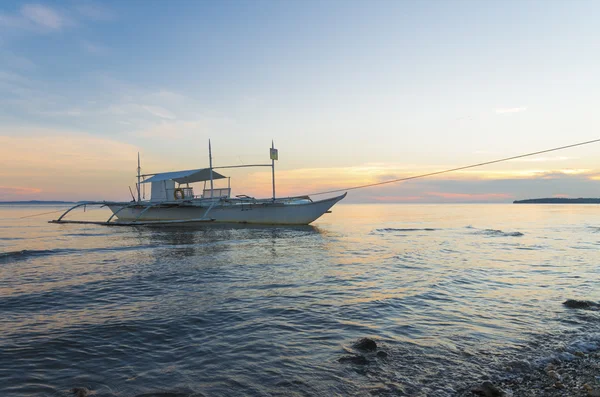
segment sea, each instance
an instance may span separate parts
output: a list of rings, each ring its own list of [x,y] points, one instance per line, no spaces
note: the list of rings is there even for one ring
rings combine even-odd
[[[97,397],[274,396],[452,396],[486,379],[513,377],[557,359],[565,360],[600,347],[600,313],[596,310],[578,310],[562,305],[568,299],[600,302],[600,205],[426,204],[341,204],[308,227],[201,224],[193,226],[115,227],[75,224],[49,224],[65,207],[42,205],[0,205],[0,397],[73,396],[73,390]],[[85,209],[71,219],[107,219],[107,209]],[[364,351],[355,343],[365,337],[376,342],[377,350]]]

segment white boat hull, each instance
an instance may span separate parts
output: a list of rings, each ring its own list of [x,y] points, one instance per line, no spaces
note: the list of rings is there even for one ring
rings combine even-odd
[[[164,205],[148,208],[148,205],[126,206],[114,204],[107,205],[120,221],[133,222],[176,221],[205,220],[209,219],[215,222],[233,223],[281,225],[305,225],[309,224],[327,212],[332,206],[345,197],[345,194],[337,197],[314,202],[296,203],[292,204],[286,203],[271,203],[265,202],[242,204],[217,204],[210,208],[206,203],[202,205],[190,205],[168,206]]]

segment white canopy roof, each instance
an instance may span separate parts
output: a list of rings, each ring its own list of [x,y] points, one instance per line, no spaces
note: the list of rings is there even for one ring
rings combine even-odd
[[[210,180],[210,171],[209,167],[204,169],[200,169],[181,171],[177,171],[161,173],[155,174],[151,177],[141,183],[159,182],[157,181],[173,180],[178,183],[190,183],[206,181]],[[212,176],[214,180],[226,178],[226,177],[212,170]]]

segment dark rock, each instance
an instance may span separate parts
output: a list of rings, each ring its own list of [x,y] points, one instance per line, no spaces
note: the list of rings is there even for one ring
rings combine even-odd
[[[486,381],[479,386],[471,390],[474,394],[481,396],[488,397],[502,397],[506,395],[504,391],[490,382]]]
[[[90,390],[84,387],[77,387],[72,389],[71,390],[71,391],[75,397],[87,397],[91,395],[91,394]]]
[[[587,392],[587,396],[590,397],[600,397],[600,389],[596,389],[592,387],[588,384],[584,384],[583,387]]]
[[[338,362],[343,363],[347,363],[359,365],[365,365],[369,363],[369,362],[366,357],[365,357],[361,355],[353,355],[351,356],[344,356],[338,359]]]
[[[569,308],[576,309],[595,309],[599,308],[600,305],[594,302],[582,300],[577,300],[569,299],[562,304]]]
[[[557,389],[564,389],[565,387],[561,382],[557,381],[556,383],[555,381],[554,387]]]
[[[388,356],[388,354],[384,351],[378,351],[377,353],[377,357],[382,358],[387,358]]]
[[[373,351],[377,349],[377,345],[375,341],[369,338],[363,338],[354,343],[353,347],[359,350],[364,351]]]

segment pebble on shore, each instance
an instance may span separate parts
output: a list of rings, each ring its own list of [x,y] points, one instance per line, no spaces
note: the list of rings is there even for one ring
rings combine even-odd
[[[493,382],[486,381],[481,384],[476,384],[458,394],[459,397],[470,397],[477,395],[488,397],[500,396],[529,397],[541,396],[550,397],[600,397],[600,350],[594,342],[591,347],[581,346],[579,350],[572,352],[561,352],[545,366],[527,368],[522,370],[520,375],[497,379]],[[600,309],[600,304],[590,301],[570,299],[562,303],[564,306],[573,309],[591,310],[595,311]]]
[[[536,396],[555,397],[600,397],[600,352],[597,350],[592,352],[578,352],[569,360],[554,360],[545,367],[533,368],[520,376],[495,381],[491,384],[495,389],[504,391],[506,396],[532,397]],[[481,394],[482,385],[475,385],[459,394],[460,397],[471,397],[475,395],[488,396],[494,396],[494,394]]]

